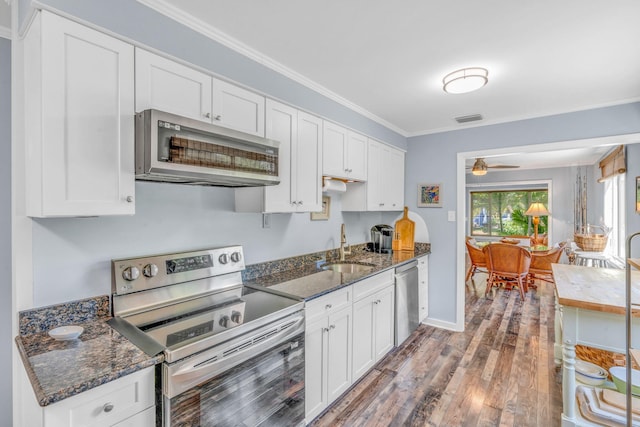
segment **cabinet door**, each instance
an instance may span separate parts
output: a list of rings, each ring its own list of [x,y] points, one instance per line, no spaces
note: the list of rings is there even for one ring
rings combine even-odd
[[[44,407],[44,427],[81,427],[86,426],[99,427],[114,426],[123,421],[132,419],[142,422],[134,424],[140,427],[150,427],[155,425],[155,411],[147,412],[150,408],[155,408],[155,381],[154,366],[144,369],[55,403]],[[125,423],[121,425],[134,425]]]
[[[418,289],[419,301],[419,320],[422,321],[428,316],[428,255],[418,258],[418,271],[419,285]]]
[[[385,203],[384,201],[385,210],[399,210],[403,209],[404,203],[404,181],[405,159],[405,153],[401,151],[385,145],[383,152],[381,168],[385,177],[382,181]]]
[[[368,140],[368,151],[367,155],[368,161],[368,173],[366,186],[367,198],[367,210],[372,211],[384,210],[385,206],[384,193],[385,189],[384,176],[387,172],[386,168],[381,167],[384,163],[383,152],[383,144],[377,142],[373,140]]]
[[[151,108],[206,122],[211,123],[211,87],[212,77],[208,75],[176,62],[136,47],[135,54],[135,76],[136,112],[140,112]]]
[[[375,294],[364,298],[354,303],[353,308],[353,359],[352,368],[354,381],[360,378],[365,373],[375,364],[376,358],[374,347],[374,303],[376,296]]]
[[[328,334],[328,318],[324,316],[315,321],[305,324],[305,417],[308,422],[321,413],[327,405],[326,373],[327,367],[327,347],[326,338]]]
[[[352,305],[329,316],[329,327],[327,342],[327,402],[331,403],[345,391],[349,388],[352,383],[351,358],[352,350]]]
[[[298,212],[317,212],[322,210],[322,120],[317,117],[310,115],[300,111],[298,114],[298,136],[297,145],[294,146],[294,157],[296,160],[292,167],[292,176],[297,177],[292,183],[293,191],[296,196]]]
[[[295,184],[295,168],[293,167],[295,151],[297,140],[298,129],[297,110],[291,107],[272,100],[266,100],[266,137],[280,142],[279,151],[279,173],[280,181],[279,185],[265,187],[265,212],[295,212],[297,204],[293,203],[296,199],[295,193],[292,188]]]
[[[345,153],[348,176],[350,179],[367,181],[367,137],[357,133],[350,131],[348,133],[348,138],[347,149]]]
[[[27,82],[25,107],[29,113],[26,117],[26,142],[28,146],[28,196],[28,216],[69,216],[133,214],[135,210],[133,200],[135,187],[134,170],[134,57],[133,46],[48,12],[41,12],[25,42],[25,66],[30,69],[25,78]]]
[[[394,314],[395,309],[394,305],[395,299],[394,300],[395,289],[393,284],[375,294],[374,307],[374,320],[375,324],[374,329],[375,333],[374,340],[374,353],[376,362],[382,359],[394,346],[394,321],[395,323]]]
[[[330,122],[324,120],[323,131],[323,175],[344,178],[348,178],[347,169],[345,162],[345,153],[347,141],[347,129]]]
[[[265,98],[261,95],[217,79],[212,79],[212,107],[213,123],[247,133],[259,136],[265,136],[264,120],[265,104]]]

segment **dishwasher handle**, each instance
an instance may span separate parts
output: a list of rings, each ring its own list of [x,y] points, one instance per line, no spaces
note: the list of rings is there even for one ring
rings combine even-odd
[[[413,268],[417,268],[418,264],[418,260],[412,260],[395,268],[395,274],[398,275],[404,273],[408,270],[412,269]]]

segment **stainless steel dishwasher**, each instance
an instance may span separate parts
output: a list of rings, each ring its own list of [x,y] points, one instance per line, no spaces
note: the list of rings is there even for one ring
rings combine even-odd
[[[418,277],[418,261],[414,260],[399,266],[395,270],[395,345],[397,346],[403,343],[409,336],[419,325],[419,305],[418,288],[419,284]]]

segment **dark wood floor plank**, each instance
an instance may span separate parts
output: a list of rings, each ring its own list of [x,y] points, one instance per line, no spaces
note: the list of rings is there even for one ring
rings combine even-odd
[[[474,283],[467,283],[465,306],[465,331],[457,332],[421,325],[402,346],[392,351],[356,385],[311,424],[315,426],[531,426],[544,427],[560,425],[562,407],[561,384],[561,372],[554,362],[554,308],[553,285],[539,281],[537,289],[530,289],[522,302],[518,290],[493,289],[488,296],[484,296],[485,275],[476,274]]]

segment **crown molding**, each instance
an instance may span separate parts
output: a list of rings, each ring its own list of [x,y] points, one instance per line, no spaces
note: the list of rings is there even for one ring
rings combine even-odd
[[[407,138],[408,132],[374,114],[334,92],[265,55],[214,27],[199,19],[162,0],[135,0],[140,3],[213,40],[246,57],[310,89],[391,130]]]

